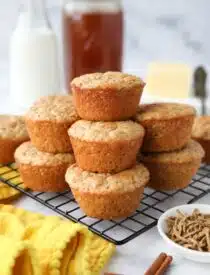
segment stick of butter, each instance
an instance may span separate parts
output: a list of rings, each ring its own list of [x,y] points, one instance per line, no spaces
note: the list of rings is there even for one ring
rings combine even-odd
[[[161,63],[156,62],[148,64],[148,70],[146,82],[145,92],[152,96],[167,98],[180,98],[180,99],[189,97],[190,95],[192,76],[192,69],[188,65],[184,64],[179,64]]]

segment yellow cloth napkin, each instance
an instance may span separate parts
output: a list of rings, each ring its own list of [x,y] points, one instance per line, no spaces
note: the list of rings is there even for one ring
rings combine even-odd
[[[54,216],[46,216],[20,209],[10,205],[0,205],[0,274],[3,275],[94,275],[99,274],[115,250],[115,246],[90,232],[86,227]]]

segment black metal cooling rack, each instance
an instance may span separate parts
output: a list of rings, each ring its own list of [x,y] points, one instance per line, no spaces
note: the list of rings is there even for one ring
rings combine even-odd
[[[59,193],[53,193],[35,192],[25,189],[14,164],[7,166],[0,166],[0,180],[4,183],[20,191],[26,195],[37,201],[70,220],[86,225],[90,230],[115,244],[120,245],[124,244],[153,227],[157,224],[157,221],[161,214],[167,210],[168,208],[182,204],[190,203],[194,202],[210,192],[210,166],[202,165],[198,172],[188,187],[182,190],[171,192],[156,191],[146,187],[144,194],[144,198],[135,213],[127,218],[107,221],[91,218],[85,215],[81,210],[70,191]]]

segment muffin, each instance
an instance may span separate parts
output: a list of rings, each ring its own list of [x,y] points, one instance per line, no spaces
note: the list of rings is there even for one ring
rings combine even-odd
[[[113,121],[124,120],[128,119],[136,114],[137,108],[145,85],[143,81],[138,77],[118,72],[108,72],[104,73],[98,73],[88,74],[75,78],[71,83],[71,88],[73,95],[76,108],[79,115],[82,119],[94,121]]]
[[[14,162],[14,153],[16,148],[22,143],[29,140],[29,138],[23,117],[19,116],[7,115],[0,115],[0,163],[2,164],[6,164]]]
[[[68,132],[70,137],[77,164],[81,168],[88,171],[104,173],[111,172],[118,172],[131,167],[135,164],[138,151],[140,148],[143,140],[144,130],[139,124],[132,121],[106,122],[90,122],[92,121],[79,120],[71,126]]]
[[[183,148],[188,142],[190,138],[193,124],[195,116],[195,110],[192,106],[184,104],[172,103],[158,103],[156,104],[150,104],[140,105],[135,120],[141,124],[145,128],[146,132],[142,148],[142,151],[147,152],[158,152],[171,151]]]
[[[153,153],[141,154],[140,159],[148,169],[150,172],[150,177],[149,186],[157,190],[171,190],[184,188],[188,186],[192,178],[196,173],[199,167],[200,167],[201,161],[204,155],[204,151],[200,144],[194,140],[190,140],[184,149],[178,150],[173,152],[157,153]]]
[[[54,155],[50,153],[47,153],[39,151],[33,146],[31,142],[25,142],[16,149],[15,154],[15,159],[17,163],[20,174],[25,186],[26,186],[35,191],[48,192],[59,192],[64,191],[69,188],[65,181],[65,173],[68,166],[74,163],[74,156],[69,153],[59,153]]]
[[[70,141],[67,132],[68,128],[77,120],[79,119],[72,102],[72,96],[58,95],[60,96],[51,96],[43,97],[33,105],[26,115],[26,123],[31,140],[32,144],[37,147],[37,149],[44,152],[55,153],[67,153],[72,151]]]
[[[192,138],[200,143],[203,148],[205,152],[205,157],[204,155],[203,161],[208,164],[210,164],[210,116],[202,116],[196,118],[193,127],[192,134]]]
[[[83,170],[74,164],[68,168],[65,178],[71,189],[76,200],[82,209],[88,216],[101,219],[108,219],[126,217],[132,214],[138,207],[143,194],[144,188],[149,179],[149,171],[141,164],[137,164],[130,169],[114,174],[103,174],[88,172]]]

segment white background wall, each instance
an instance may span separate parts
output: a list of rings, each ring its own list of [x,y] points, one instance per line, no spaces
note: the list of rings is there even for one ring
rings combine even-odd
[[[148,62],[156,60],[175,61],[185,62],[193,66],[197,64],[210,64],[210,0],[178,0],[174,1],[166,0],[124,0],[126,24],[125,57],[125,71],[141,71],[145,72]],[[0,90],[8,90],[8,52],[9,38],[16,21],[19,1],[15,0],[0,0]],[[60,7],[59,7],[61,0],[47,0],[48,12],[53,26],[59,35],[60,32]]]

